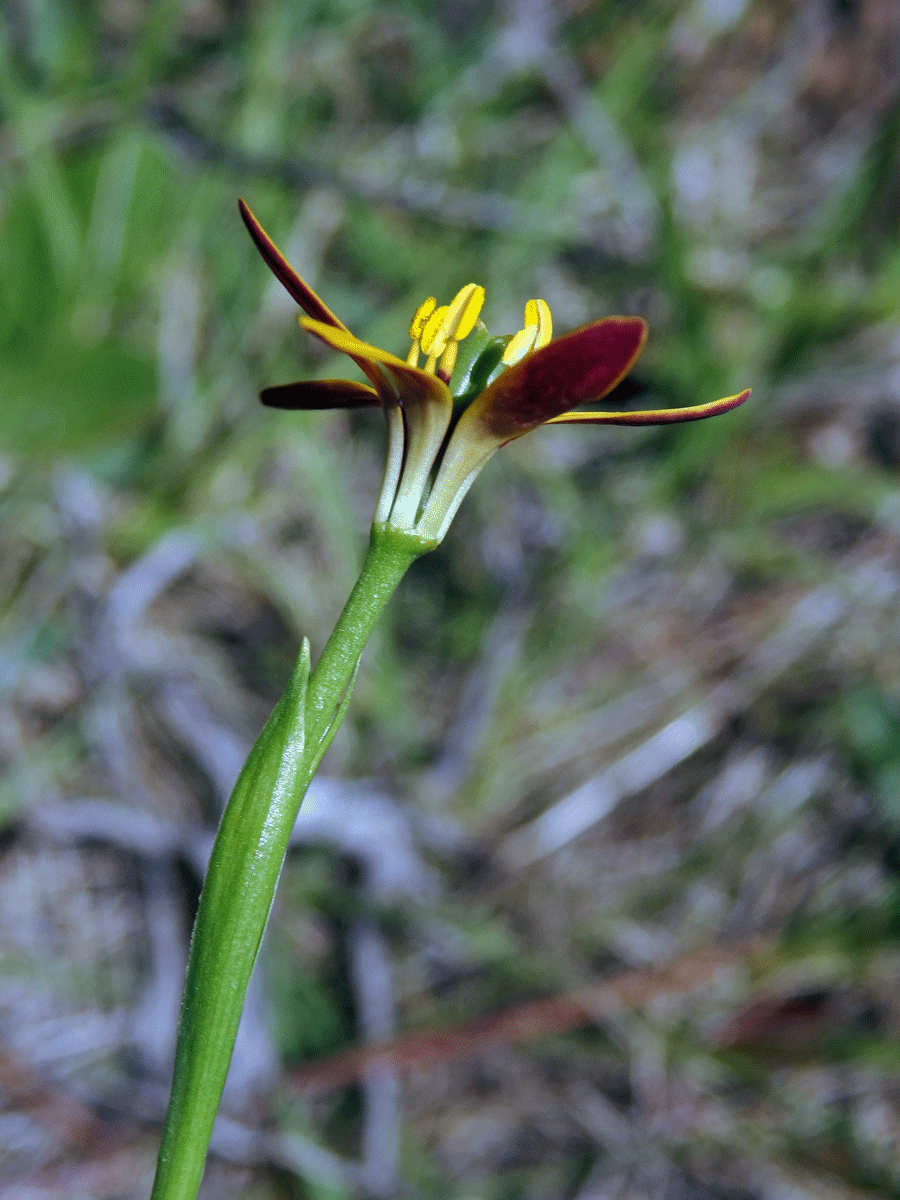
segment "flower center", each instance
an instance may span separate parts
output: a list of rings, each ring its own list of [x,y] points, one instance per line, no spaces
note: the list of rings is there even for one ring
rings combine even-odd
[[[421,352],[427,356],[424,370],[449,384],[456,362],[459,343],[471,333],[478,319],[485,297],[484,287],[470,283],[460,290],[449,305],[438,306],[435,297],[429,297],[416,310],[409,329],[412,346],[406,360],[409,365],[418,367]],[[547,344],[552,338],[552,321],[549,308],[543,300],[530,300],[526,306],[524,328],[510,339],[503,352],[501,361],[504,366],[510,366],[518,362],[529,353]]]
[[[420,349],[428,356],[424,370],[431,374],[437,374],[445,383],[449,381],[457,357],[458,343],[468,335],[474,327],[484,302],[484,288],[474,284],[469,284],[460,290],[449,305],[437,307],[435,297],[429,297],[417,309],[409,328],[409,335],[413,343],[406,362],[413,366],[418,367]]]

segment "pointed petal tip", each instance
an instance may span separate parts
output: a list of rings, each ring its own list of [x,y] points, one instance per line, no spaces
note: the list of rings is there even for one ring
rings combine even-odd
[[[551,418],[547,423],[609,424],[627,426],[657,425],[695,421],[723,414],[740,406],[749,398],[751,392],[749,388],[735,395],[701,405],[659,410],[644,410],[628,412],[570,412]]]
[[[288,411],[317,411],[337,409],[351,409],[380,406],[379,398],[374,389],[350,380],[314,380],[296,382],[264,388],[260,395],[260,401],[266,407]]]
[[[243,199],[238,198],[238,206],[240,215],[258,251],[268,267],[302,310],[310,316],[339,329],[346,327],[289,264]]]
[[[266,243],[270,241],[261,224],[245,201],[239,197],[237,201],[240,216],[248,231],[262,253],[260,242]]]
[[[240,217],[255,243],[259,244],[259,240],[268,238],[266,234],[257,218],[243,198],[238,197],[237,203]]]

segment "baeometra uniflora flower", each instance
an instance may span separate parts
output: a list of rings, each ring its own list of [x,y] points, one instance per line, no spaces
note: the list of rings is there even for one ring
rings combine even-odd
[[[630,371],[646,340],[647,324],[639,317],[608,316],[553,339],[550,310],[543,300],[527,301],[522,330],[511,336],[493,337],[479,319],[485,289],[471,283],[462,288],[449,305],[439,306],[431,296],[417,310],[408,331],[413,344],[405,360],[357,339],[292,269],[242,200],[240,213],[263,259],[303,311],[299,324],[331,347],[348,355],[368,378],[370,385],[348,380],[302,381],[263,390],[262,403],[284,409],[352,408],[382,405],[388,425],[388,448],[385,475],[373,522],[413,535],[423,542],[440,542],[476,474],[499,447],[541,425],[563,423],[638,425],[683,422],[713,416],[738,406],[750,395],[749,390],[711,403],[685,408],[621,412],[578,410],[578,406],[601,400]]]

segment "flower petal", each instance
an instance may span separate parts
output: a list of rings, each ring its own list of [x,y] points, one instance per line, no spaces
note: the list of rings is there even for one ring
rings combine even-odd
[[[343,327],[336,328],[327,323],[307,317],[298,317],[298,324],[304,329],[312,333],[331,347],[354,358],[363,358],[373,362],[388,363],[405,366],[404,361],[396,356],[373,345],[360,340]]]
[[[392,354],[360,341],[347,332],[308,318],[300,318],[300,324],[336,350],[340,350],[385,376],[383,387],[390,387],[394,402],[393,414],[387,401],[383,399],[388,415],[398,416],[405,427],[405,449],[402,472],[390,512],[390,520],[398,528],[412,528],[430,472],[452,417],[453,399],[448,387],[437,377],[410,365]],[[382,515],[381,500],[376,518],[387,519],[387,501]]]
[[[336,329],[327,324],[307,318],[299,318],[300,325],[335,349],[344,352],[361,364],[366,361],[377,371],[384,372],[389,379],[395,402],[399,399],[406,409],[414,409],[429,403],[435,403],[444,406],[453,402],[447,386],[434,376],[409,365],[395,355],[361,341],[344,329]]]
[[[521,435],[578,405],[602,398],[628,373],[640,353],[647,336],[647,324],[641,318],[613,316],[586,325],[552,341],[503,372],[470,406],[460,423],[478,422],[489,440],[498,445]]]
[[[246,203],[240,198],[238,203],[241,216],[259,252],[270,269],[303,311],[310,317],[340,329],[346,328],[342,323],[293,269],[274,244]]]
[[[264,406],[285,410],[318,410],[380,407],[380,398],[375,390],[363,384],[347,380],[317,380],[297,382],[269,387],[260,392],[260,399]]]
[[[738,394],[701,405],[668,409],[625,412],[568,412],[552,418],[546,423],[577,423],[627,425],[631,426],[676,423],[698,420],[724,413],[741,405],[750,395],[750,388]]]
[[[346,330],[346,327],[294,270],[277,248],[244,201],[239,199],[238,203],[241,216],[256,246],[267,265],[296,302],[309,317],[340,330]],[[377,390],[384,382],[381,372],[362,361],[357,361],[360,368],[370,379]],[[386,393],[382,398],[383,403],[390,404],[390,399]]]
[[[583,327],[554,340],[507,369],[474,400],[463,413],[450,438],[418,528],[423,537],[441,539],[459,503],[480,468],[500,446],[578,405],[607,394],[630,370],[646,340],[647,326],[641,318],[609,317]]]

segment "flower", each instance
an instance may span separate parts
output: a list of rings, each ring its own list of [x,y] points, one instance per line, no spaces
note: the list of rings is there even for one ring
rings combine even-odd
[[[750,391],[693,407],[625,412],[577,410],[577,406],[602,399],[629,373],[647,338],[647,324],[639,317],[608,316],[553,339],[550,311],[543,300],[530,300],[525,308],[523,329],[511,337],[492,337],[479,318],[485,291],[474,283],[464,286],[449,305],[439,306],[431,296],[418,308],[408,331],[413,343],[406,360],[357,339],[292,269],[243,201],[239,201],[241,216],[264,261],[304,312],[297,322],[329,346],[348,355],[366,375],[371,386],[348,380],[303,381],[264,389],[260,400],[270,407],[297,410],[382,406],[389,430],[385,475],[373,522],[435,544],[442,539],[458,507],[481,468],[499,447],[539,426],[560,423],[637,425],[685,422],[724,413],[746,401]]]

